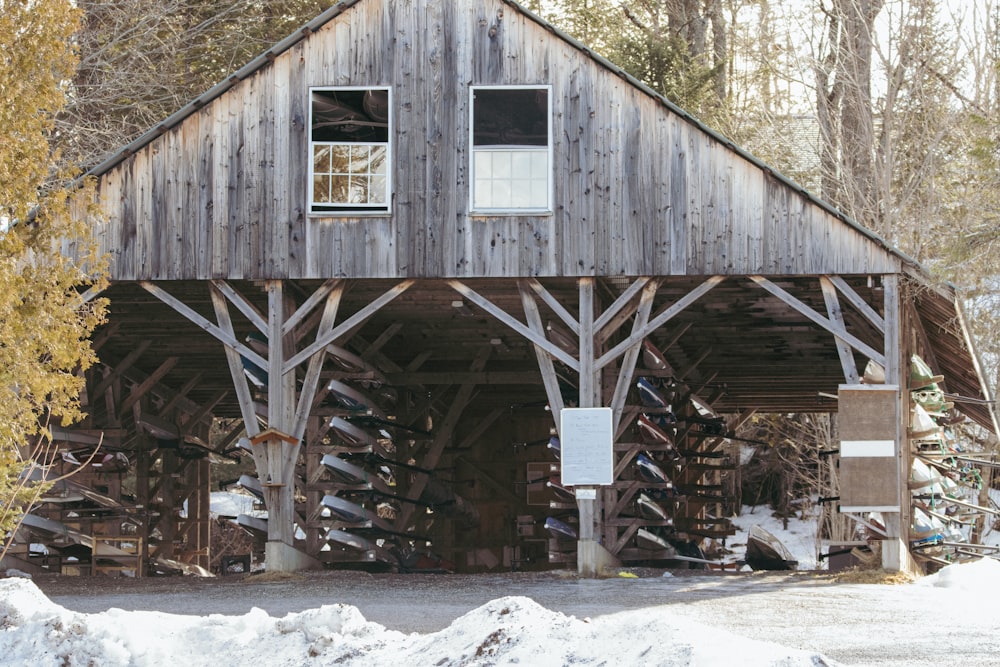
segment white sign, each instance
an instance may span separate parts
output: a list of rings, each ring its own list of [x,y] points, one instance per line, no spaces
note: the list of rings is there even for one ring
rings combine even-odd
[[[561,411],[560,426],[560,441],[561,481],[564,486],[595,485],[609,485],[613,483],[613,470],[614,466],[613,445],[612,412],[611,408],[566,408]]]

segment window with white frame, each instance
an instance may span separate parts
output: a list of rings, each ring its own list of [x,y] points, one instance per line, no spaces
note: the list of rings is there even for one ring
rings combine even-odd
[[[471,89],[472,118],[471,122],[472,170],[471,206],[474,211],[538,212],[551,210],[552,172],[551,90],[549,86],[496,87],[476,86]]]
[[[388,211],[391,197],[391,91],[387,88],[330,87],[310,89],[310,167],[309,198],[311,212]]]

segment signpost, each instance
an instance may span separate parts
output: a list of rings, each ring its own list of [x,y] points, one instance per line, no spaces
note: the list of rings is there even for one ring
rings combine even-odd
[[[583,576],[596,576],[598,565],[598,546],[594,539],[594,509],[597,493],[596,486],[613,484],[614,478],[613,433],[612,408],[565,408],[560,412],[561,480],[563,485],[575,487],[580,524],[578,548],[578,569]]]

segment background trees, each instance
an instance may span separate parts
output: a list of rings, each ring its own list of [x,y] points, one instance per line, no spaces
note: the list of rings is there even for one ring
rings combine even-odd
[[[82,237],[85,223],[68,215],[69,173],[58,169],[58,154],[50,147],[55,115],[64,104],[65,84],[72,74],[76,59],[71,44],[79,16],[69,0],[0,0],[0,155],[0,536],[15,524],[25,503],[30,501],[38,489],[20,477],[32,455],[45,456],[45,425],[54,421],[71,422],[79,417],[79,398],[83,385],[81,372],[95,360],[88,338],[103,316],[103,303],[98,299],[85,302],[79,293],[99,281],[99,262],[83,267],[68,262],[59,251],[61,241]]]

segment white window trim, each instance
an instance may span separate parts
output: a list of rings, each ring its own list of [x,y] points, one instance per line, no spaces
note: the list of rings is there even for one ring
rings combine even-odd
[[[393,195],[393,153],[394,117],[393,90],[391,86],[371,85],[373,86],[312,86],[308,88],[308,129],[309,135],[307,160],[308,164],[308,183],[307,198],[309,215],[315,217],[353,217],[387,215],[391,214]],[[314,197],[314,147],[318,145],[331,144],[382,145],[382,142],[361,141],[357,142],[317,142],[312,139],[313,117],[312,92],[317,91],[332,91],[361,92],[369,90],[386,90],[388,97],[388,128],[386,146],[386,202],[382,204],[362,204],[315,202]]]
[[[488,216],[544,215],[551,214],[553,210],[554,190],[553,165],[553,103],[552,86],[548,84],[536,85],[470,85],[468,103],[469,112],[468,153],[468,209],[471,215]],[[475,207],[475,166],[476,148],[474,142],[474,129],[475,117],[474,113],[475,93],[479,90],[547,90],[547,110],[546,115],[548,140],[546,148],[548,165],[547,192],[547,205],[543,207],[521,208],[500,207],[496,208]]]

